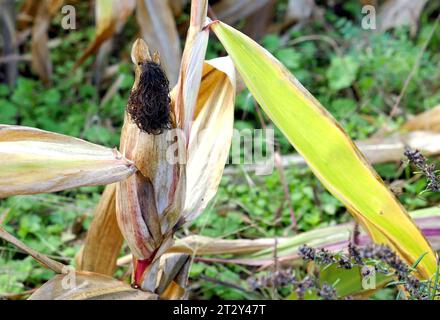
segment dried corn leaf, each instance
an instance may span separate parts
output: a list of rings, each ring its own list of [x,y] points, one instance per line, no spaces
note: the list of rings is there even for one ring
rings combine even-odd
[[[192,1],[190,24],[182,57],[179,75],[179,79],[175,89],[175,97],[174,112],[176,117],[177,127],[183,129],[187,145],[189,142],[191,126],[195,111],[197,96],[199,90],[209,35],[209,30],[202,30],[206,22],[207,8],[208,4],[206,0]]]
[[[180,73],[179,83],[177,85],[177,92],[175,106],[177,119],[179,127],[183,129],[183,132],[187,141],[189,140],[192,123],[194,117],[198,93],[199,91],[203,68],[203,64],[206,52],[209,34],[208,29],[197,33],[193,42],[188,51],[184,51]]]
[[[192,125],[188,154],[187,173],[187,196],[185,205],[184,216],[186,220],[190,221],[203,211],[217,191],[229,153],[232,139],[235,96],[235,70],[232,62],[229,57],[225,57],[207,61],[204,66],[201,85],[197,98],[194,121]]]
[[[86,185],[103,185],[112,183],[126,178],[137,170],[132,163],[122,156],[117,151],[74,138],[33,128],[18,126],[0,125],[0,198],[21,194],[31,194],[58,191]]]
[[[70,273],[58,275],[46,283],[31,295],[29,300],[153,300],[157,299],[157,295],[135,289],[124,283],[107,276],[95,273],[87,272],[76,272],[72,270]]]
[[[78,268],[81,270],[94,272],[111,276],[115,272],[116,266],[116,261],[119,255],[124,240],[117,223],[116,214],[116,184],[111,184],[106,187],[94,212],[93,219],[88,230],[86,239],[82,248],[78,255]]]

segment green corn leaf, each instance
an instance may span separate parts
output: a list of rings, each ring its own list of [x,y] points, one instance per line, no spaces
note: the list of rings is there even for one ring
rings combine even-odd
[[[266,50],[244,34],[223,23],[216,21],[211,24],[211,28],[225,47],[248,88],[269,117],[284,134],[299,153],[303,156],[314,173],[328,190],[344,204],[357,221],[361,223],[375,242],[386,244],[399,253],[410,266],[423,254],[428,252],[417,267],[421,277],[430,278],[436,271],[436,257],[430,245],[403,208],[341,127],[327,111],[299,82],[289,71]]]

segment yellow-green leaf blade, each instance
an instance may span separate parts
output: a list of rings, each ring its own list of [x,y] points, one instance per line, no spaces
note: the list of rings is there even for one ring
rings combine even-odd
[[[350,139],[333,118],[307,90],[267,51],[245,35],[221,22],[214,22],[211,27],[226,49],[247,86],[256,99],[278,128],[282,131],[299,153],[303,156],[314,173],[331,193],[343,202],[356,219],[366,227],[374,241],[388,244],[411,264],[424,253],[429,252],[419,265],[419,270],[425,278],[435,273],[436,260],[435,255],[427,241],[399,203],[386,187]]]

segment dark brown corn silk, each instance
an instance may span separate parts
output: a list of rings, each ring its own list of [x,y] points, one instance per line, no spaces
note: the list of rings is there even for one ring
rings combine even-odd
[[[139,129],[149,134],[161,134],[164,130],[171,129],[171,125],[170,104],[171,100],[169,94],[169,82],[162,68],[158,63],[151,61],[139,63],[141,71],[138,87],[131,91],[127,106],[127,111],[130,115],[133,122],[137,125]]]

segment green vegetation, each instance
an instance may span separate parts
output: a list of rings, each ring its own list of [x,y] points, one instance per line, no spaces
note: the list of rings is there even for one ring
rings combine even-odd
[[[351,3],[344,5],[344,14],[339,15],[326,9],[324,21],[314,21],[297,30],[288,30],[280,34],[267,34],[259,42],[279,59],[334,116],[353,139],[364,139],[383,129],[396,129],[411,115],[422,112],[440,104],[440,28],[435,32],[401,101],[397,116],[390,118],[390,113],[433,26],[433,19],[429,11],[421,15],[418,33],[412,36],[409,27],[401,27],[389,32],[371,32],[360,29],[360,8]],[[73,72],[73,64],[93,37],[93,27],[81,28],[72,32],[62,31],[63,40],[51,50],[54,69],[52,84],[46,87],[30,72],[28,63],[20,63],[20,75],[14,89],[0,83],[0,123],[24,125],[78,137],[110,147],[118,146],[126,101],[134,79],[129,55],[130,41],[124,41],[110,55],[110,64],[118,63],[118,76],[123,80],[116,93],[105,103],[99,102],[116,78],[104,79],[98,87],[91,80],[93,57]],[[352,220],[342,204],[329,194],[308,168],[289,166],[284,172],[289,189],[289,195],[298,224],[294,227],[279,172],[275,169],[271,176],[258,176],[240,169],[233,175],[225,175],[215,198],[203,214],[179,234],[195,233],[212,237],[221,237],[230,239],[291,236],[297,232]],[[17,196],[0,201],[0,215],[4,215],[4,227],[34,249],[63,261],[72,262],[81,245],[103,187],[84,187],[79,189],[35,196]],[[289,295],[289,287],[276,292],[270,288],[256,292],[251,291],[249,280],[268,273],[253,267],[196,261],[191,267],[190,278],[191,297],[202,299],[216,298],[229,299],[273,298]],[[46,270],[29,257],[16,251],[14,247],[0,240],[0,295],[20,293],[42,284],[53,276],[53,272]],[[405,163],[391,163],[374,166],[388,185],[401,180],[402,190],[397,196],[408,211],[438,205],[440,194],[431,192],[421,193],[426,188],[426,180],[414,174]],[[262,128],[262,123],[255,103],[248,90],[243,90],[236,98],[235,128]],[[289,154],[295,151],[277,128],[276,133],[277,146],[282,154]],[[207,58],[226,54],[216,40],[209,43]],[[117,39],[132,39],[137,33],[130,20]],[[397,293],[396,289],[384,288],[372,298],[394,299]],[[286,6],[282,0],[277,8],[280,17]],[[54,20],[51,28],[56,32],[60,21]],[[127,268],[122,266],[116,274],[122,276]],[[87,14],[79,9],[80,16],[87,22]],[[271,125],[267,117],[263,116],[265,123]],[[128,248],[123,248],[124,253],[129,254]],[[308,35],[317,35],[309,40]]]

